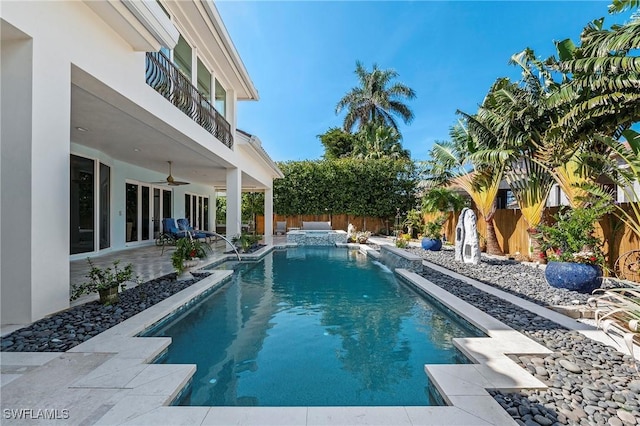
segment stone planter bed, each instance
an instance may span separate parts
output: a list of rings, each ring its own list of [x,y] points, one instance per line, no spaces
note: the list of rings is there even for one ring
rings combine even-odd
[[[470,285],[425,267],[422,275],[427,279],[554,351],[551,355],[541,358],[522,355],[511,358],[550,387],[546,390],[526,391],[508,394],[492,391],[494,398],[520,425],[631,425],[640,424],[640,377],[630,356],[617,351],[613,348],[587,338],[578,332],[567,330],[550,321],[496,297],[485,293]],[[549,288],[545,281],[542,270],[515,262],[483,258],[480,266],[464,265],[453,261],[453,251],[429,252],[413,250],[427,260],[542,305],[569,303],[575,300],[583,303],[589,295]]]

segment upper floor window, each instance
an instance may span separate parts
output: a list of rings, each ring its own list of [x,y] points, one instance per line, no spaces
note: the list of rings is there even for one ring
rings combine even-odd
[[[180,34],[179,40],[177,44],[174,49],[173,56],[173,60],[175,64],[180,70],[183,74],[184,73],[190,80],[192,76],[192,51],[191,47]]]
[[[226,117],[226,91],[218,81],[216,78],[215,83],[215,103],[214,108],[224,117]]]
[[[198,57],[197,64],[197,88],[206,98],[210,102],[212,101],[211,82],[212,78],[211,74]]]

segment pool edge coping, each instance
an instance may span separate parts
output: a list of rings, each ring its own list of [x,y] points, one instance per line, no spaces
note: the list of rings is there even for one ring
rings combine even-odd
[[[433,297],[485,332],[490,337],[464,338],[454,339],[454,344],[476,364],[425,365],[425,371],[449,406],[393,407],[177,407],[169,405],[187,384],[195,371],[195,365],[151,364],[170,344],[170,338],[154,337],[136,337],[143,331],[203,294],[221,286],[228,281],[233,271],[215,271],[195,284],[71,349],[66,353],[113,353],[113,358],[85,376],[75,387],[104,389],[105,369],[116,365],[115,374],[129,376],[121,379],[123,397],[101,417],[86,419],[101,424],[111,424],[128,422],[144,423],[161,419],[167,424],[217,424],[216,422],[240,424],[277,424],[282,417],[290,418],[294,424],[316,424],[378,422],[382,419],[393,419],[395,424],[497,424],[517,424],[489,394],[486,389],[516,390],[522,388],[547,387],[504,355],[510,353],[550,353],[551,351],[433,284],[418,274],[397,268],[396,273]],[[269,253],[275,247],[269,246],[255,257]],[[518,388],[514,384],[526,384]],[[268,413],[274,413],[270,421]],[[524,346],[531,351],[522,351]],[[143,381],[145,374],[150,377]]]

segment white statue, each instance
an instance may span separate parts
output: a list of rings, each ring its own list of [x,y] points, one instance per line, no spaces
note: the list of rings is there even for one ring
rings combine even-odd
[[[480,261],[480,251],[477,227],[477,219],[474,211],[468,208],[464,215],[463,221],[464,231],[464,241],[462,249],[462,258],[465,263],[478,264]]]
[[[455,235],[454,256],[454,260],[462,262],[463,260],[463,247],[465,235],[463,222],[466,211],[470,209],[464,208],[459,216],[458,221],[456,227]]]

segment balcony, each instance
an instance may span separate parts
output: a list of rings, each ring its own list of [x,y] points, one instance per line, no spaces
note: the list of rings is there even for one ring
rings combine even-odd
[[[226,146],[232,149],[233,143],[233,137],[230,124],[219,113],[208,100],[191,82],[162,52],[146,52],[146,82],[159,93],[202,127],[208,131]]]

